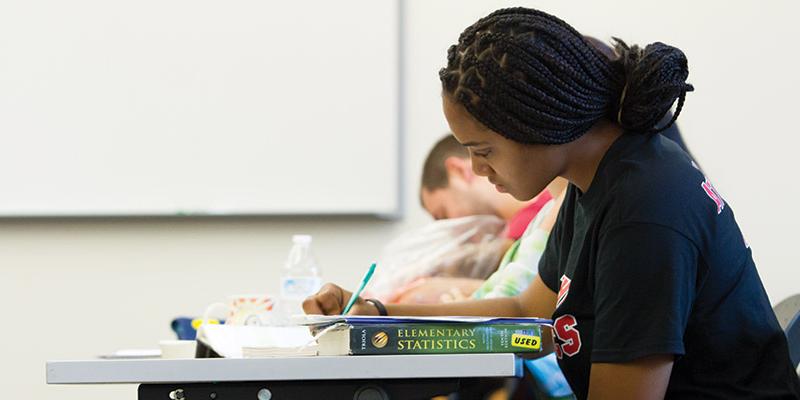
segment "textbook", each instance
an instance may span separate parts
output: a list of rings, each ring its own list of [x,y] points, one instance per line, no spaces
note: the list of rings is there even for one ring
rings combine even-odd
[[[376,317],[354,316],[308,316],[296,323],[312,326],[316,333],[318,355],[375,355],[398,354],[446,354],[469,353],[532,353],[541,351],[541,325],[550,325],[550,320],[534,318],[433,317]]]

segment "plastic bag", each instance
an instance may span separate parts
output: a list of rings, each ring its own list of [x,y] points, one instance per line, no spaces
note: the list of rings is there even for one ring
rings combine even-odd
[[[366,297],[373,297],[385,302],[392,302],[395,293],[418,279],[428,277],[459,277],[485,279],[495,270],[506,246],[506,240],[501,236],[506,222],[490,214],[452,219],[447,219],[433,222],[420,229],[405,233],[386,245],[379,258],[378,267],[366,291]]]

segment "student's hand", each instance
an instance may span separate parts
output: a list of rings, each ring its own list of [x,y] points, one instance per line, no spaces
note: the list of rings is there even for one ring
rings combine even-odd
[[[454,287],[447,292],[442,294],[440,298],[441,303],[449,303],[468,300],[470,298],[464,294],[460,288]]]
[[[336,285],[328,283],[323,286],[318,293],[307,298],[303,303],[303,309],[306,314],[339,315],[347,304],[353,292],[347,291]],[[377,309],[374,305],[367,302],[362,298],[358,298],[347,315],[380,315]]]

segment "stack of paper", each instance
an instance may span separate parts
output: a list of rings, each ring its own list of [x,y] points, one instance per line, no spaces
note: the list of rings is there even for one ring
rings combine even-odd
[[[306,355],[313,350],[312,355],[316,355],[316,349],[304,349],[306,345],[313,344],[314,340],[307,327],[297,327],[236,326],[224,325],[203,325],[198,333],[198,340],[203,342],[221,356],[227,358],[234,358],[251,357],[257,354],[265,354],[271,356]]]
[[[318,353],[318,346],[314,344],[306,346],[286,347],[268,346],[242,347],[242,354],[244,358],[255,358],[278,357],[316,356]]]

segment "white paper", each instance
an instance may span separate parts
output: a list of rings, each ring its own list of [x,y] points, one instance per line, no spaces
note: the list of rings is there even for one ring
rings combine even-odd
[[[277,348],[298,348],[306,345],[314,339],[306,326],[287,327],[247,326],[209,325],[202,325],[198,333],[198,338],[220,355],[226,358],[243,358],[242,347],[248,347],[253,348],[257,347],[262,348],[270,347]]]

